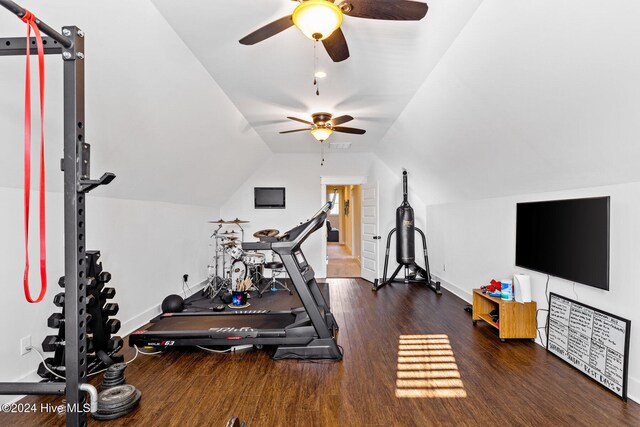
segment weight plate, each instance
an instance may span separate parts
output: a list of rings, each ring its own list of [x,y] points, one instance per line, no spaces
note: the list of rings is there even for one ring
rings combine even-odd
[[[104,411],[100,408],[96,414],[92,414],[92,418],[96,420],[113,420],[124,416],[132,412],[139,404],[141,397],[141,392],[137,391],[135,399],[127,406],[122,408],[116,412],[108,411],[110,410]]]
[[[136,388],[132,385],[127,384],[114,387],[104,391],[99,394],[98,399],[99,409],[101,406],[108,407],[120,406],[128,403],[135,397]]]
[[[120,381],[120,382],[109,384],[102,384],[102,390],[106,390],[120,385],[125,384],[124,381]]]
[[[131,398],[125,401],[123,401],[116,405],[108,406],[110,405],[99,405],[98,411],[102,413],[109,412],[109,413],[113,413],[118,412],[122,410],[122,408],[127,407],[131,402],[135,400],[135,393]]]
[[[134,399],[126,404],[118,408],[104,408],[99,406],[97,413],[99,416],[117,415],[121,416],[129,412],[138,405],[141,398],[141,392],[138,389],[134,395]]]
[[[108,367],[107,372],[114,371],[123,371],[126,369],[127,365],[128,364],[122,363],[116,363]]]

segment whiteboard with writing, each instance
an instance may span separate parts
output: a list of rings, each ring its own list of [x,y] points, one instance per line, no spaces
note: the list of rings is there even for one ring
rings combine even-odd
[[[573,366],[626,400],[627,396],[627,388],[630,332],[630,321],[603,311],[553,293],[550,293],[547,339],[547,350],[561,358]]]

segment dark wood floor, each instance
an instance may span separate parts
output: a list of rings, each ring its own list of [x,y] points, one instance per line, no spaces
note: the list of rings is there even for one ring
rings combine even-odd
[[[330,284],[333,310],[341,327],[339,342],[344,349],[344,360],[337,363],[314,363],[290,360],[273,362],[266,352],[224,355],[193,351],[170,352],[159,356],[140,356],[126,370],[127,380],[143,391],[142,403],[135,413],[114,422],[103,422],[105,426],[222,426],[233,413],[248,421],[249,426],[508,426],[640,426],[640,405],[632,402],[625,403],[534,343],[527,341],[500,342],[494,329],[487,325],[472,326],[470,315],[463,310],[464,302],[445,291],[441,297],[417,286],[393,285],[372,294],[368,282],[351,279],[331,279]],[[13,415],[1,414],[0,425],[64,425],[64,418],[56,415]],[[31,398],[27,401],[58,402],[55,398]],[[397,395],[458,397],[428,397],[402,398]],[[132,358],[133,352],[127,348],[126,359]]]

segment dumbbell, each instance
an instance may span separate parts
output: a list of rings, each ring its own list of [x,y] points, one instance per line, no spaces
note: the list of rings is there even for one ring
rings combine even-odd
[[[49,378],[54,376],[48,371],[44,365],[45,362],[49,368],[54,372],[59,371],[56,373],[60,374],[61,371],[59,366],[54,365],[56,360],[52,357],[48,358],[46,358],[45,361],[40,363],[38,368],[37,373],[41,378]]]
[[[113,316],[117,314],[119,310],[119,307],[117,303],[107,303],[103,308],[103,313],[107,316]]]
[[[106,331],[110,334],[114,334],[118,332],[121,326],[121,322],[117,319],[109,319],[106,323]]]
[[[96,302],[96,298],[92,295],[90,294],[86,296],[86,304],[87,306],[91,306],[95,304]]]
[[[58,307],[64,307],[65,295],[65,293],[64,292],[60,292],[54,296],[54,301],[53,299],[54,305],[56,305]]]
[[[42,347],[44,352],[52,352],[61,347],[65,345],[65,342],[59,339],[59,337],[54,335],[46,336],[42,343]]]
[[[116,294],[116,292],[115,288],[109,287],[105,287],[101,292],[100,294],[101,298],[105,300],[114,298]]]
[[[111,280],[112,276],[111,273],[104,271],[98,275],[98,276],[97,280],[102,283],[107,283]]]
[[[61,313],[54,313],[50,315],[48,319],[47,324],[50,328],[59,328],[63,327],[65,320],[64,315]],[[92,318],[91,314],[87,313],[86,318],[87,330],[89,330],[89,324]]]
[[[123,344],[123,340],[119,336],[115,336],[111,338],[110,338],[107,343],[107,351],[109,352],[113,352],[117,351],[122,348]]]
[[[53,328],[59,328],[63,326],[64,322],[64,315],[61,313],[54,313],[49,316],[47,323],[48,327]]]
[[[87,279],[87,286],[90,286],[88,287],[94,286],[97,282],[95,278],[91,277],[90,277],[88,278]],[[60,287],[64,288],[65,286],[65,277],[63,276],[59,278],[58,283]],[[109,275],[109,281],[110,279],[110,273]]]

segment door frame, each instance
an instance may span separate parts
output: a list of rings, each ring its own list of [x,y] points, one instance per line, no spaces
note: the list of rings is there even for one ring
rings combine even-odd
[[[368,183],[368,176],[321,176],[320,195],[320,205],[324,205],[328,186],[335,185],[362,185]],[[322,227],[322,239],[321,250],[322,262],[316,276],[323,278],[327,278],[327,232],[326,227]]]

